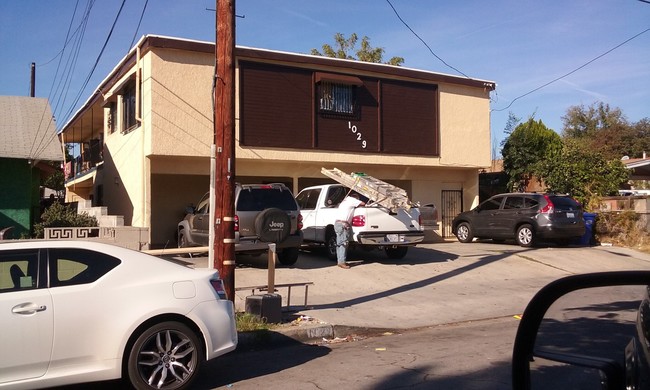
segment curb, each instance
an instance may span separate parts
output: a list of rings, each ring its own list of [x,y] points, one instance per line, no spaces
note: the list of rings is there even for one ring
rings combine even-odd
[[[297,327],[279,328],[273,329],[238,333],[238,344],[237,349],[247,350],[256,349],[278,347],[299,344],[325,344],[340,340],[381,336],[387,332],[394,333],[401,333],[394,329],[361,327],[338,325],[322,324]]]

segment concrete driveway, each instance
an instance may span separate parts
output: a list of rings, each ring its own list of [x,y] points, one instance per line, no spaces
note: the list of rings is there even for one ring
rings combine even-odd
[[[626,248],[612,247],[541,247],[529,249],[514,245],[477,242],[466,244],[448,242],[423,245],[410,249],[406,259],[390,260],[381,252],[353,252],[349,258],[352,268],[347,270],[338,268],[321,253],[303,252],[295,266],[276,268],[275,284],[313,282],[308,291],[308,305],[304,308],[300,307],[304,299],[303,288],[293,287],[291,293],[291,307],[297,312],[331,325],[396,329],[404,329],[516,315],[521,314],[531,297],[543,286],[553,280],[572,274],[605,271],[650,269],[650,255]],[[235,277],[235,287],[259,286],[267,284],[266,256],[254,257],[239,257]],[[251,295],[251,290],[237,291],[235,302],[238,310],[244,311],[246,296]],[[278,291],[286,305],[287,289],[281,287]],[[207,266],[207,260],[194,259],[196,266]]]

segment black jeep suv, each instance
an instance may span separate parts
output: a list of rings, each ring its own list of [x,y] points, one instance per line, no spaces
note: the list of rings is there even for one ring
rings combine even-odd
[[[470,242],[475,238],[486,238],[501,241],[514,238],[519,245],[525,247],[533,246],[538,239],[553,241],[561,245],[565,245],[583,236],[585,232],[585,224],[581,205],[571,197],[564,195],[536,193],[507,193],[493,196],[470,211],[459,214],[452,222],[452,231],[457,237],[459,241],[465,243]]]

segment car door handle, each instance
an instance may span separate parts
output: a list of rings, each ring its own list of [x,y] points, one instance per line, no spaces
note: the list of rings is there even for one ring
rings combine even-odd
[[[45,311],[47,306],[43,305],[38,305],[34,303],[28,302],[30,303],[25,303],[17,305],[12,308],[12,313],[17,314],[22,314],[24,315],[33,314],[37,312]]]

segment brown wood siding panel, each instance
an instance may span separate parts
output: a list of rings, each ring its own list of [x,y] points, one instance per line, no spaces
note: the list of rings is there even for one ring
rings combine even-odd
[[[359,114],[352,118],[335,118],[325,115],[317,115],[316,123],[317,135],[317,149],[365,153],[375,153],[379,151],[378,142],[378,85],[377,80],[365,79],[362,86],[357,87],[356,95]],[[362,145],[365,140],[365,149]]]
[[[312,118],[313,106],[312,71],[267,64],[240,61],[240,145],[254,147],[268,147],[312,149]]]
[[[382,80],[382,113],[382,140],[383,152],[387,153],[432,156],[438,155],[437,103],[437,87],[433,85],[400,82],[387,80]]]

